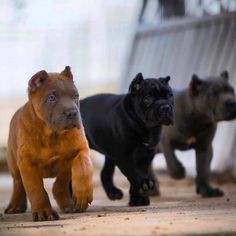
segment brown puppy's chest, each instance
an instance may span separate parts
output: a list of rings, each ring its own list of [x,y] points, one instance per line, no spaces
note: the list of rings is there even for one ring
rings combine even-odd
[[[53,135],[48,137],[42,136],[37,141],[39,142],[34,142],[34,147],[31,147],[31,151],[34,153],[31,162],[38,167],[38,169],[43,177],[55,177],[58,173],[62,173],[66,171],[70,171],[71,167],[71,161],[77,156],[79,152],[79,148],[78,144],[79,138],[76,132],[70,132],[62,135]]]

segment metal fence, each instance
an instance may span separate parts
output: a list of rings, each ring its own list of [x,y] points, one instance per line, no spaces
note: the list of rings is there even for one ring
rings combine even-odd
[[[134,36],[131,50],[124,73],[122,87],[123,90],[127,90],[128,85],[133,77],[139,72],[143,73],[145,77],[156,77],[169,75],[172,77],[171,84],[174,88],[179,89],[187,86],[193,73],[197,74],[201,77],[212,75],[219,75],[224,69],[229,71],[231,83],[236,87],[236,12],[207,17],[191,19],[186,18],[164,23],[158,26],[145,26],[138,28]],[[234,135],[236,130],[236,125],[235,121],[222,126],[216,137],[215,144],[217,152],[215,155],[218,156],[218,166],[221,169],[227,167],[227,163],[231,163],[236,153],[231,151],[236,144],[234,139]],[[236,161],[234,161],[235,165],[236,170]]]

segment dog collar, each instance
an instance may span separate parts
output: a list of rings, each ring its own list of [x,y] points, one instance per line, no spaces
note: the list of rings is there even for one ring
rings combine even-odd
[[[192,137],[188,138],[186,141],[187,144],[190,145],[196,143],[196,139],[193,135]]]

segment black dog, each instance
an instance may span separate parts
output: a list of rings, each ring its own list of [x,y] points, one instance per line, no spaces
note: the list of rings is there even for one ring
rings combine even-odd
[[[110,199],[121,199],[123,195],[122,191],[114,186],[112,178],[113,176],[115,165],[117,165],[121,171],[127,178],[131,184],[129,205],[134,206],[149,205],[149,196],[152,192],[154,188],[153,179],[148,174],[148,170],[155,153],[155,147],[159,140],[161,128],[163,124],[168,125],[172,123],[173,119],[173,96],[172,91],[168,84],[170,77],[155,79],[144,79],[140,72],[131,83],[128,94],[121,95],[107,94],[101,94],[89,97],[81,101],[81,113],[85,130],[89,143],[90,147],[105,155],[105,164],[101,174],[101,179],[107,195]]]
[[[181,163],[178,160],[174,152],[176,149],[183,150],[195,149],[196,155],[196,168],[197,172],[196,183],[196,192],[204,197],[212,197],[223,196],[223,192],[219,189],[211,187],[209,183],[210,165],[213,154],[212,142],[217,128],[217,122],[225,120],[231,120],[236,118],[236,103],[234,89],[228,82],[228,72],[224,71],[219,77],[211,77],[204,80],[200,79],[195,75],[193,75],[189,88],[175,94],[174,122],[173,126],[163,127],[162,131],[161,140],[158,146],[157,152],[161,152],[164,154],[170,174],[173,178],[180,179],[185,177],[185,170]]]

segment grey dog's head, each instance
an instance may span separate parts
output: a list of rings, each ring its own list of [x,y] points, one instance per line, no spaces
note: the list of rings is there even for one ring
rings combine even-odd
[[[199,78],[197,75],[193,75],[190,84],[189,89],[190,95],[194,104],[194,105],[198,112],[204,113],[210,118],[214,121],[231,120],[236,118],[236,104],[235,93],[234,88],[230,85],[229,81],[229,76],[227,71],[223,71],[220,76],[216,77],[209,77],[204,80]]]
[[[81,121],[79,109],[79,94],[77,89],[73,81],[73,77],[69,65],[60,73],[48,73],[44,70],[37,73],[29,80],[28,86],[29,100],[32,105],[37,116],[46,123],[46,124],[51,130],[56,131],[67,130],[75,127],[80,128],[81,124]]]
[[[147,127],[153,127],[163,125],[169,125],[173,123],[173,94],[171,89],[168,83],[170,79],[169,76],[162,78],[150,78],[144,79],[142,74],[138,73],[131,83],[129,89],[129,96],[131,97],[134,111],[139,118],[145,125]]]

